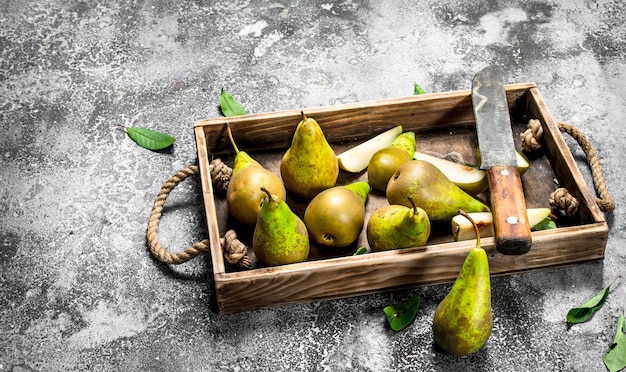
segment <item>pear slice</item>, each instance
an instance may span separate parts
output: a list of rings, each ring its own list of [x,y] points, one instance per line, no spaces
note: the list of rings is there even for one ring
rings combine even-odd
[[[520,175],[523,175],[526,170],[530,167],[530,164],[527,158],[523,155],[517,151],[514,152],[516,152],[517,162],[518,168]],[[476,160],[477,164],[481,164],[480,148],[477,147],[476,152]]]
[[[488,182],[487,173],[483,170],[458,163],[421,152],[415,152],[414,159],[426,161],[432,164],[436,167],[451,181],[466,192],[472,195],[478,194],[484,191],[488,188]]]
[[[476,239],[476,233],[472,224],[468,219],[461,215],[457,215],[451,219],[452,233],[455,241],[469,240]],[[478,226],[481,237],[490,237],[494,236],[493,220],[491,212],[477,212],[475,213],[468,213]],[[549,216],[551,212],[551,208],[528,208],[527,213],[529,224],[531,228],[539,223]]]
[[[529,167],[530,167],[530,165],[527,158],[523,155],[516,151],[518,168],[521,176]]]
[[[398,125],[364,142],[345,151],[337,156],[340,168],[345,171],[353,173],[357,173],[366,169],[373,154],[391,144],[396,137],[402,133],[402,126]]]

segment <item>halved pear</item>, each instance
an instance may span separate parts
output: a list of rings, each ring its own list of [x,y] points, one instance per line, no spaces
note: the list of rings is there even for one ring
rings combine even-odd
[[[472,195],[478,194],[484,191],[488,188],[488,181],[487,174],[484,170],[458,163],[421,152],[415,152],[414,159],[427,161],[436,167],[451,181],[466,192]]]
[[[452,228],[452,233],[455,241],[469,240],[476,239],[476,232],[471,222],[466,218],[460,214],[452,218],[451,222]],[[493,218],[491,212],[478,212],[476,213],[467,213],[475,222],[479,229],[480,237],[490,237],[494,236]],[[551,212],[551,208],[527,208],[527,214],[530,227],[532,228],[549,216]]]
[[[357,173],[366,169],[373,154],[391,144],[396,137],[402,133],[402,126],[398,125],[364,142],[345,151],[337,156],[338,163],[341,169],[348,172]]]

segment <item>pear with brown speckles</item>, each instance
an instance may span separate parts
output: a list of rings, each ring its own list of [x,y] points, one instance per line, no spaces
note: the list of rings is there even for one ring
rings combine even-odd
[[[309,236],[304,222],[295,214],[291,210],[285,201],[272,194],[265,188],[260,189],[267,195],[263,198],[253,236],[253,250],[257,258],[261,263],[271,266],[302,262],[308,258],[309,250]]]
[[[328,143],[320,126],[315,119],[309,118],[302,112],[302,119],[299,123],[293,136],[291,146],[285,153],[281,161],[280,170],[285,188],[290,192],[302,198],[311,199],[319,193],[334,186],[339,174],[338,162],[334,151]]]
[[[434,316],[432,328],[435,340],[440,347],[452,354],[465,355],[474,353],[484,346],[491,334],[493,326],[493,317],[491,303],[490,276],[488,259],[485,250],[481,248],[479,231],[472,219],[464,214],[471,221],[475,228],[477,236],[476,246],[471,249],[465,259],[459,274],[449,293],[441,302],[436,309]]]

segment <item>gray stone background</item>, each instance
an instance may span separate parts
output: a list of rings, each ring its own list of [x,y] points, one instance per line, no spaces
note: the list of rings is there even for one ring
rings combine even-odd
[[[613,336],[617,317],[626,308],[626,285],[616,284],[603,308],[589,322],[568,328],[563,316],[624,271],[626,264],[624,213],[624,80],[626,73],[626,5],[620,0],[505,1],[455,0],[427,1],[165,1],[35,1],[1,0],[0,11],[0,371],[280,371],[604,371],[602,358]],[[146,250],[144,234],[152,203],[162,183],[175,171],[197,161],[192,125],[195,120],[220,116],[217,96],[223,86],[252,113],[363,101],[412,95],[414,81],[431,93],[469,88],[473,73],[494,62],[506,65],[510,82],[536,82],[556,120],[573,123],[587,135],[597,151],[617,207],[607,218],[611,230],[604,260],[492,279],[495,326],[488,345],[475,355],[461,357],[442,354],[434,348],[430,327],[435,307],[451,287],[443,285],[230,315],[217,315],[210,307],[213,294],[210,259],[207,255],[173,268],[157,263]],[[198,178],[183,182],[172,195],[160,226],[162,245],[182,248],[206,236]],[[398,334],[388,328],[381,309],[423,291],[422,306],[413,325]],[[131,123],[169,133],[178,139],[171,150],[159,153],[141,149],[118,126]],[[592,186],[583,153],[568,139],[582,172]]]

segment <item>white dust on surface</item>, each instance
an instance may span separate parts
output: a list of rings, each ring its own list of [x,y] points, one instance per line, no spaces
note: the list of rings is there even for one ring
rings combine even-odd
[[[129,311],[117,311],[101,300],[95,308],[83,314],[85,320],[88,324],[88,326],[71,335],[68,340],[71,347],[77,349],[93,348],[103,345],[120,338],[127,337],[131,337],[144,331],[147,327],[149,322],[143,314],[127,309]]]

